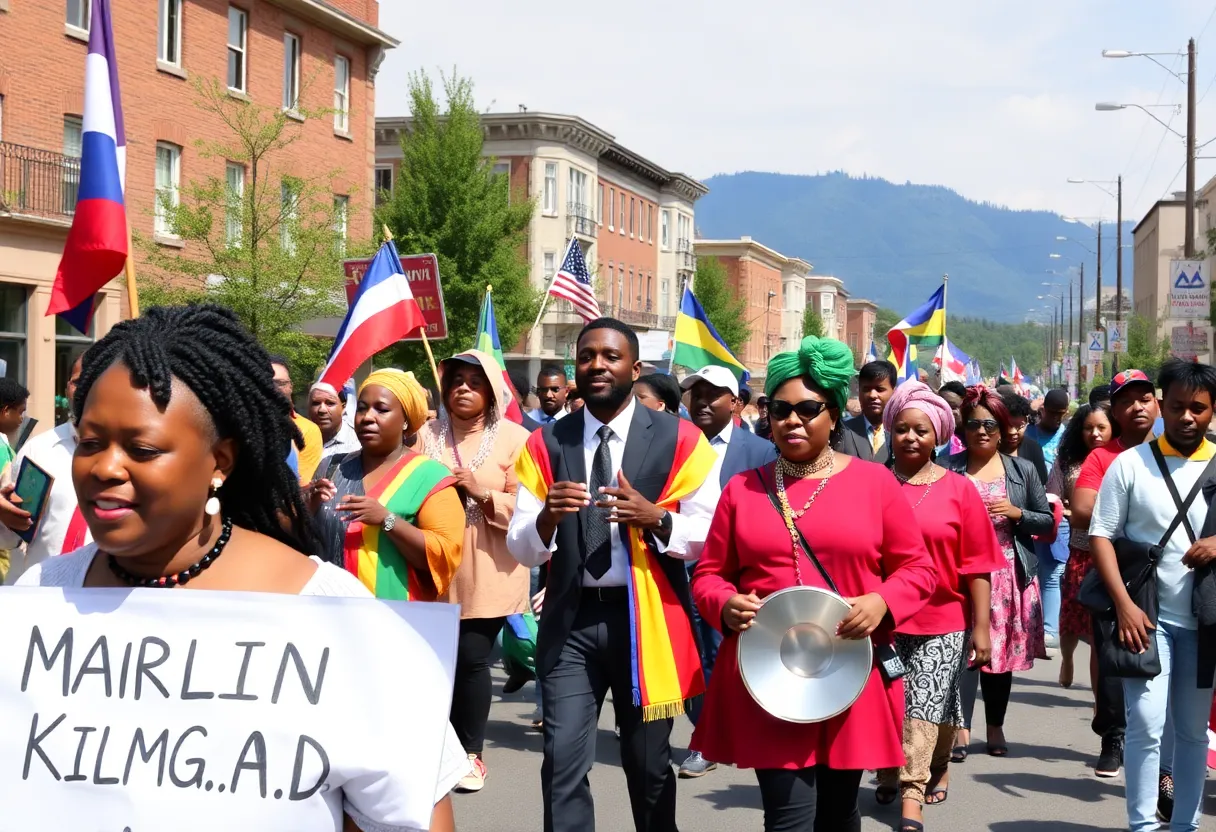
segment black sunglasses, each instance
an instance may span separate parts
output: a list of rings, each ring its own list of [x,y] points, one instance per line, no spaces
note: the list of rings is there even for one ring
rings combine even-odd
[[[780,421],[787,419],[793,413],[797,413],[800,419],[807,422],[812,421],[828,408],[827,403],[809,399],[794,403],[779,399],[771,399],[768,403],[768,407],[770,418]]]
[[[967,430],[976,431],[982,428],[986,433],[993,433],[999,431],[1000,425],[996,420],[990,419],[981,420],[975,419],[970,419],[965,422],[965,427]]]

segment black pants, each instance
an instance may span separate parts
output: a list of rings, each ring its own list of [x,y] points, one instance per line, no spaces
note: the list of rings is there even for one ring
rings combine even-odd
[[[608,600],[601,600],[593,590],[585,590],[568,638],[553,669],[541,678],[544,731],[544,752],[541,775],[545,832],[595,832],[594,806],[588,776],[595,761],[598,717],[607,691],[611,690],[620,736],[620,755],[637,832],[676,832],[676,776],[672,767],[669,741],[672,718],[643,722],[641,708],[633,704],[629,610],[623,587]]]
[[[977,689],[982,689],[984,704],[986,725],[992,727],[1003,727],[1011,693],[1013,673],[992,674],[969,668],[962,675],[960,682],[960,693],[962,701],[964,728],[970,732]]]
[[[491,705],[492,687],[489,658],[497,637],[505,621],[505,617],[461,619],[460,626],[454,688],[450,716],[450,721],[466,753],[481,755]]]
[[[1099,672],[1095,685],[1096,710],[1091,725],[1092,730],[1100,736],[1124,737],[1126,730],[1126,716],[1122,678],[1106,678]]]
[[[862,774],[861,770],[834,770],[822,765],[798,770],[757,769],[756,774],[762,798],[765,832],[861,832],[861,819],[857,804],[858,792]]]

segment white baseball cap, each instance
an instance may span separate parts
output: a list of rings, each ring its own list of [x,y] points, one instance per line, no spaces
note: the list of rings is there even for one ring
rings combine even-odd
[[[733,373],[725,367],[714,365],[709,365],[685,377],[681,383],[681,389],[688,390],[699,381],[705,381],[713,387],[727,389],[735,396],[739,395],[738,381]]]

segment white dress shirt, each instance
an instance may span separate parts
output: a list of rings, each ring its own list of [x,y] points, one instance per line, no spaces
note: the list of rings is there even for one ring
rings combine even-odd
[[[25,544],[12,530],[0,525],[0,548],[11,549],[11,564],[6,583],[12,586],[28,568],[51,557],[62,554],[67,532],[78,503],[72,477],[72,458],[77,445],[76,435],[73,426],[68,422],[29,440],[15,458],[11,469],[13,481],[18,476],[22,462],[27,457],[47,471],[54,479],[49,500],[40,524],[31,543]],[[83,543],[87,544],[93,540],[87,530]]]
[[[361,445],[353,427],[344,422],[338,431],[330,440],[323,442],[322,454],[323,458],[336,454],[345,454],[361,450]],[[319,476],[324,472],[318,472]]]
[[[719,460],[699,488],[679,502],[679,513],[671,512],[672,528],[666,544],[655,538],[658,552],[686,561],[699,558],[721,492],[718,470]],[[510,552],[522,565],[530,568],[548,561],[557,547],[555,532],[553,542],[545,543],[537,533],[536,522],[544,503],[521,483],[517,492],[515,511],[508,530],[507,545]],[[597,579],[584,571],[583,587],[626,586],[628,581],[629,559],[616,523],[609,523],[611,566],[605,574]],[[613,475],[610,485],[616,488],[637,400],[631,398],[625,409],[607,425],[613,432],[608,442]],[[595,453],[599,445],[598,429],[604,424],[584,407],[583,453],[588,487]],[[599,510],[592,505],[588,510]]]
[[[566,415],[566,411],[562,410],[553,416],[548,416],[540,407],[527,412],[528,416],[542,425],[558,421]]]
[[[728,421],[726,425],[721,432],[708,440],[711,447],[717,455],[719,462],[719,468],[728,448],[735,427],[732,420]]]

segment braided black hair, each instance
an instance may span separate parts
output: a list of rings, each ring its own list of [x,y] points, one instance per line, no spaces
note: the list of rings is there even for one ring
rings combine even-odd
[[[121,322],[85,353],[73,405],[75,418],[78,423],[91,388],[105,371],[118,362],[129,368],[134,385],[148,391],[154,403],[163,408],[169,403],[174,377],[187,386],[197,397],[213,423],[218,437],[235,440],[238,448],[235,465],[223,487],[224,509],[235,525],[270,536],[308,555],[318,553],[319,547],[297,478],[286,462],[293,442],[302,449],[303,437],[293,421],[291,403],[275,388],[269,356],[230,310],[214,305],[149,308],[141,318]]]

